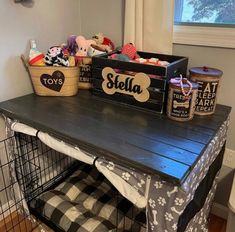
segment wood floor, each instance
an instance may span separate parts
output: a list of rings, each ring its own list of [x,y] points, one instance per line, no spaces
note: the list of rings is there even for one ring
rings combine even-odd
[[[0,222],[0,232],[40,232],[40,228],[28,220],[23,218],[23,217],[15,212],[14,212],[3,221]],[[211,214],[209,220],[209,231],[207,232],[226,232],[226,220],[223,219]],[[43,224],[43,228],[48,232],[52,232],[54,231],[50,229],[44,225]]]
[[[16,212],[14,212],[6,218],[4,220],[0,221],[0,232],[40,232],[40,230],[39,226],[31,222],[30,220],[26,219],[21,215]],[[45,231],[49,232],[53,232],[53,230],[49,229],[47,226],[43,225],[42,225]]]
[[[226,232],[226,220],[225,220],[221,218],[211,214],[209,220],[209,231],[207,232]]]

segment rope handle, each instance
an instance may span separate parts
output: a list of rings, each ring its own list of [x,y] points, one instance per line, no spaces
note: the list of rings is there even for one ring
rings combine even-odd
[[[21,57],[22,63],[23,61],[24,66],[28,73],[29,71],[29,65],[24,55],[22,53]]]
[[[191,94],[192,90],[193,87],[191,82],[187,79],[182,77],[182,75],[180,75],[180,82],[179,80],[181,89],[183,95],[186,97],[187,97]],[[187,93],[184,88],[183,83],[185,83],[189,85],[189,89]]]

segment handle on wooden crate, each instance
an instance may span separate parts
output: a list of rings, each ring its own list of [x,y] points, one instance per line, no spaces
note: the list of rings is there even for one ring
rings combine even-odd
[[[181,70],[182,69],[178,68],[174,70],[174,75],[173,73],[174,77],[180,77],[180,75],[183,75]]]

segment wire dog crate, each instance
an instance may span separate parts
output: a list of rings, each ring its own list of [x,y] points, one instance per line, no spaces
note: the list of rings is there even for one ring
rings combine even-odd
[[[23,207],[24,203],[24,198],[18,188],[18,184],[17,180],[14,175],[14,171],[15,161],[12,156],[11,152],[8,148],[13,145],[14,147],[15,139],[16,138],[13,137],[0,141],[0,232],[10,231],[15,232],[28,231],[32,231],[39,226],[34,221],[30,221],[28,218],[29,215]]]
[[[15,133],[16,136],[0,142],[2,151],[6,158],[2,160],[3,155],[1,155],[0,172],[0,178],[2,178],[0,185],[0,199],[5,199],[5,203],[1,201],[0,212],[0,217],[2,224],[2,231],[24,232],[33,231],[47,231],[33,219],[38,219],[47,225],[55,231],[67,231],[78,232],[82,231],[97,232],[114,231],[123,232],[121,231],[141,232],[146,231],[146,218],[145,211],[137,208],[122,196],[102,174],[98,172],[95,166],[87,165],[70,157],[56,151],[42,143],[38,138],[20,133]],[[15,147],[14,158],[9,160],[8,142]],[[12,217],[15,213],[19,218],[15,223]],[[12,173],[15,173],[16,179],[12,178]],[[15,185],[20,187],[19,193]],[[28,206],[31,215],[27,210]],[[20,226],[24,223],[26,225]]]

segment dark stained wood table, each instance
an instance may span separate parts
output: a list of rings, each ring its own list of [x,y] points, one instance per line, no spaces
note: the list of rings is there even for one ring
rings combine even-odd
[[[211,140],[222,124],[228,117],[232,107],[217,105],[214,115],[208,116],[195,116],[192,121],[184,122],[178,122],[170,120],[164,115],[160,115],[156,113],[146,112],[115,103],[105,101],[92,95],[87,91],[79,91],[79,95],[72,97],[40,97],[32,94],[10,100],[0,103],[0,111],[6,116],[48,133],[66,142],[76,145],[81,149],[99,156],[103,156],[112,160],[126,167],[132,167],[149,174],[158,174],[169,181],[180,184],[184,181]]]

